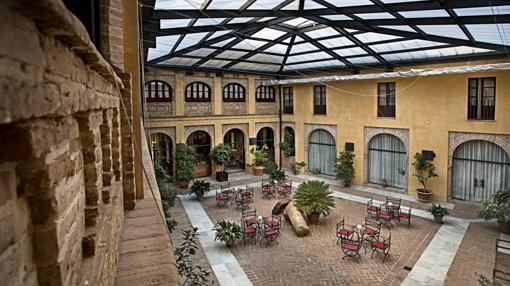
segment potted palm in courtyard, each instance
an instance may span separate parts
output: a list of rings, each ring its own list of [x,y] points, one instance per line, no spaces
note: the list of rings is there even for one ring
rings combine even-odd
[[[205,194],[210,191],[210,189],[211,183],[206,181],[201,180],[197,180],[195,181],[194,181],[189,191],[190,196],[191,195],[195,195],[197,199],[198,200],[202,200]]]
[[[329,189],[329,185],[321,181],[312,180],[314,181],[305,181],[299,186],[293,197],[295,205],[298,208],[307,215],[308,222],[311,224],[318,224],[320,215],[326,216],[330,214],[331,209],[335,207],[335,200],[332,193]]]
[[[343,182],[344,187],[348,187],[351,185],[352,181],[355,176],[355,171],[353,163],[354,154],[350,151],[343,151],[345,152],[341,152],[339,158],[337,158],[336,171],[336,178]]]
[[[225,170],[225,165],[230,161],[231,155],[232,154],[230,146],[222,143],[223,144],[218,144],[211,152],[211,156],[213,161],[222,167],[220,172],[216,172],[216,180],[220,182],[228,181],[228,174]]]
[[[449,214],[448,210],[440,205],[438,205],[432,204],[432,206],[427,210],[433,215],[435,223],[441,223],[443,222],[443,218],[444,216]]]
[[[182,189],[187,189],[189,183],[195,176],[195,152],[193,148],[183,143],[178,143],[180,144],[176,144],[176,185]]]
[[[493,194],[490,200],[482,200],[483,208],[479,215],[487,221],[493,219],[497,220],[500,232],[507,234],[510,234],[510,190],[500,190]]]
[[[252,148],[250,151],[254,156],[254,160],[253,161],[250,165],[253,169],[253,174],[256,176],[261,176],[263,173],[265,163],[269,161],[268,146],[264,144],[263,146],[257,147]]]
[[[413,176],[415,176],[423,187],[416,190],[418,195],[418,199],[422,202],[430,202],[430,198],[432,194],[431,190],[426,188],[426,184],[429,179],[438,176],[435,171],[435,167],[433,163],[423,158],[422,154],[417,152],[414,157],[416,161],[412,163],[415,169]]]
[[[220,241],[225,242],[225,243],[227,247],[231,247],[234,243],[235,241],[241,237],[242,232],[242,228],[238,224],[231,222],[223,220],[219,220],[213,228],[216,232],[215,237],[215,241]]]

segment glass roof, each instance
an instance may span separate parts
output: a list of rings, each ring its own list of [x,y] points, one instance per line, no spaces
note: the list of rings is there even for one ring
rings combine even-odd
[[[357,71],[361,69],[387,69],[415,63],[436,63],[444,61],[475,59],[479,58],[510,57],[510,2],[506,0],[457,0],[443,1],[421,0],[196,0],[142,0],[143,33],[144,53],[146,65],[189,70],[240,71],[269,74],[291,73],[329,69]]]

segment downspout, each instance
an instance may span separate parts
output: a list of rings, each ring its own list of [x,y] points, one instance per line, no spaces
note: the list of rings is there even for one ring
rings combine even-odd
[[[278,85],[279,95],[279,146],[278,146],[280,149],[279,156],[280,168],[282,168],[282,151],[280,147],[281,146],[282,138],[282,110],[283,112],[282,103],[282,88],[281,84]]]

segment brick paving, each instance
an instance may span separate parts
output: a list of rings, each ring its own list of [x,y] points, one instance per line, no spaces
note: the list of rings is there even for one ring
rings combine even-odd
[[[477,281],[481,273],[487,277],[492,277],[492,272],[494,267],[495,255],[495,241],[499,236],[499,232],[496,223],[471,223],[467,231],[455,258],[448,273],[445,285],[453,285],[474,286],[478,285]]]
[[[365,206],[354,202],[336,199],[337,206],[330,216],[321,219],[321,224],[311,226],[311,232],[307,237],[298,238],[294,233],[290,224],[284,223],[281,230],[282,236],[278,238],[279,243],[265,247],[251,245],[243,246],[241,242],[234,246],[231,250],[254,285],[399,285],[408,272],[402,268],[406,266],[412,267],[415,263],[436,232],[439,227],[428,220],[415,218],[410,230],[403,226],[398,226],[391,229],[392,237],[391,257],[383,265],[382,258],[370,259],[370,253],[363,254],[359,264],[348,259],[342,260],[343,254],[340,248],[336,243],[335,228],[338,221],[345,217],[346,223],[352,225],[361,223],[365,216]],[[231,207],[227,209],[217,208],[214,197],[208,197],[201,203],[213,222],[223,218],[240,223],[240,212]],[[277,199],[263,200],[260,189],[256,189],[254,208],[262,215],[269,215]],[[389,230],[383,226],[383,235],[389,235]]]

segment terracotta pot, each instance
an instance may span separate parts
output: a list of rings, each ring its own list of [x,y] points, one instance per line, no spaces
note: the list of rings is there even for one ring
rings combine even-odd
[[[510,234],[510,225],[507,224],[502,222],[498,222],[498,227],[500,232],[506,234]]]
[[[425,203],[426,203],[430,202],[431,194],[432,196],[432,191],[428,189],[427,189],[419,188],[421,189],[417,189],[417,193],[419,201]]]
[[[197,200],[201,201],[204,197],[204,194],[196,194],[196,196]]]
[[[316,213],[312,214],[307,214],[307,217],[309,224],[319,224],[320,213]]]
[[[189,185],[189,181],[177,181],[176,184],[180,189],[187,189]]]
[[[257,166],[253,168],[253,174],[256,176],[262,176],[264,169],[264,167]]]
[[[442,224],[443,222],[443,216],[434,216],[434,222],[437,223]]]
[[[219,182],[223,182],[228,181],[228,173],[224,171],[222,172],[216,172],[216,180]]]

